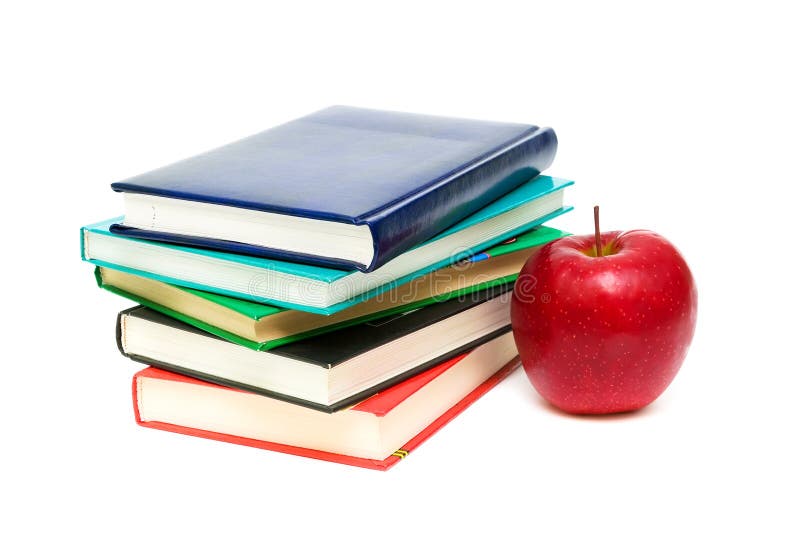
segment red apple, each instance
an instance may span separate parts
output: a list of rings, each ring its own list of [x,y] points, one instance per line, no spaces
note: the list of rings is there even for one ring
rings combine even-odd
[[[697,293],[691,272],[684,259],[672,244],[654,232],[642,230],[598,234],[603,255],[597,256],[595,235],[566,237],[545,245],[526,262],[516,284],[511,305],[511,319],[515,339],[525,371],[536,390],[551,404],[569,413],[584,414],[604,414],[636,410],[649,404],[665,390],[677,373],[686,355],[695,329],[697,305]]]

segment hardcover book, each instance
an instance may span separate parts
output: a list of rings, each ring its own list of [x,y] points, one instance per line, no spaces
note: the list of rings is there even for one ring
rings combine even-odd
[[[447,358],[460,354],[510,330],[509,303],[511,283],[470,294],[461,299],[454,299],[292,343],[267,351],[256,351],[230,342],[144,307],[137,307],[120,313],[117,334],[120,351],[134,360],[223,385],[244,389],[328,412],[340,409],[426,369]]]
[[[525,183],[433,239],[410,250],[371,272],[349,271],[161,243],[125,237],[109,231],[115,220],[98,223],[82,228],[82,258],[95,264],[165,282],[257,302],[322,314],[332,314],[423,275],[463,259],[535,227],[569,210],[563,206],[563,190],[573,182],[544,176],[540,176]]]
[[[532,125],[478,121],[337,106],[326,109],[194,157],[111,185],[114,190],[125,193],[125,219],[110,230],[136,237],[338,268],[372,271],[415,246],[430,239],[539,174],[551,164],[558,145],[553,130]]]
[[[452,358],[344,410],[328,414],[248,392],[223,387],[150,367],[138,373],[133,378],[133,403],[137,423],[146,427],[373,469],[386,470],[416,450],[419,445],[503,379],[519,364],[513,340],[510,332],[476,348],[467,354]]]
[[[95,273],[99,285],[110,291],[232,342],[258,350],[266,350],[334,330],[400,313],[465,295],[483,289],[513,282],[527,259],[538,247],[565,234],[561,231],[547,227],[540,227],[488,249],[457,264],[442,268],[337,313],[327,316],[286,309],[177,286],[103,267],[97,267]]]

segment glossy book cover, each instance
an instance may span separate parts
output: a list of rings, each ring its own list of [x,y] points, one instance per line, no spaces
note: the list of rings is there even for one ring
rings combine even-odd
[[[334,106],[191,158],[112,184],[116,191],[276,213],[296,217],[367,226],[372,234],[373,256],[369,264],[234,241],[229,238],[192,235],[160,231],[151,227],[113,225],[110,230],[124,235],[223,251],[370,272],[416,245],[435,236],[544,171],[551,164],[558,146],[554,130],[533,125],[470,120],[339,106]]]

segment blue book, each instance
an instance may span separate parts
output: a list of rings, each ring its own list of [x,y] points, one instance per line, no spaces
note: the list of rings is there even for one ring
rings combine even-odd
[[[112,188],[125,194],[125,220],[110,227],[113,233],[151,240],[349,270],[374,271],[406,251],[436,236],[540,173],[551,164],[558,144],[553,130],[526,124],[488,122],[336,106],[323,110],[194,157],[112,184]]]
[[[563,206],[563,190],[573,182],[541,175],[522,185],[436,237],[415,247],[372,272],[350,271],[164,243],[122,236],[109,230],[119,218],[83,227],[81,232],[82,258],[94,264],[182,286],[214,292],[243,299],[322,314],[332,314],[417,277],[475,254],[487,248],[531,229],[569,210]]]

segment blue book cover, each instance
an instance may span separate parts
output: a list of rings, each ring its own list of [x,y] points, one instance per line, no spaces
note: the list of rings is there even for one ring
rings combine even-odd
[[[368,228],[364,260],[305,252],[302,247],[290,249],[237,240],[216,233],[218,224],[210,222],[212,214],[197,206],[188,215],[209,216],[200,234],[173,231],[168,207],[156,214],[156,205],[147,206],[147,222],[116,223],[110,230],[119,234],[234,253],[273,258],[350,270],[372,271],[411,248],[436,236],[540,173],[551,164],[558,144],[553,130],[532,125],[480,121],[336,106],[323,110],[194,157],[112,184],[114,191],[177,200],[257,211]],[[264,230],[262,238],[269,240],[270,230]]]
[[[403,255],[374,272],[346,271],[324,267],[132,238],[113,233],[110,228],[119,218],[82,227],[81,250],[82,258],[91,263],[178,285],[254,301],[321,314],[332,314],[417,277],[472,255],[561,215],[572,208],[543,204],[542,214],[513,221],[496,229],[491,237],[458,248],[456,253],[450,246],[444,255],[416,268],[399,269],[397,265],[404,262]],[[419,245],[407,254],[448,238],[460,236],[483,223],[522,211],[526,207],[553,196],[574,183],[568,180],[539,175],[429,241]],[[267,290],[267,286],[280,276],[280,288]]]

